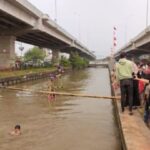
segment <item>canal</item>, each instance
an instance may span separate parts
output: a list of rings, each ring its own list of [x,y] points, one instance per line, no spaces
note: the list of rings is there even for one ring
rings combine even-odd
[[[4,90],[5,89],[0,89],[0,95],[3,97],[0,97],[0,150],[46,150],[121,150],[121,148],[119,136],[119,132],[115,121],[113,104],[111,100],[105,100],[86,98],[57,96],[56,100],[50,104],[48,103],[46,95],[38,94],[29,92]],[[93,95],[101,95],[106,96],[111,95],[110,83],[108,70],[104,68],[90,68],[92,69],[83,70],[76,72],[72,72],[64,76],[59,82],[55,83],[55,86],[57,86],[59,91],[69,92],[74,93],[87,93]],[[16,87],[27,88],[33,90],[47,89],[48,80],[39,80],[35,81],[16,85]],[[11,137],[8,133],[16,124],[20,124],[22,129],[22,134],[17,137]]]

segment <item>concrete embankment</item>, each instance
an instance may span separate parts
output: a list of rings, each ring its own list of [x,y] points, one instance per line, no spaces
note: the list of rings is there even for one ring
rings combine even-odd
[[[120,101],[116,101],[116,112],[118,113],[117,117],[121,132],[122,136],[122,140],[124,149],[131,150],[150,150],[150,131],[148,127],[145,124],[141,115],[138,110],[135,110],[134,109],[132,117],[131,114],[130,116],[127,107],[124,113],[121,112]],[[116,96],[117,95],[117,91],[115,91]]]
[[[33,73],[17,76],[18,75],[11,77],[6,77],[0,78],[0,87],[8,86],[17,84],[30,81],[41,79],[48,78],[50,78],[50,74],[52,74],[56,75],[57,73],[57,69],[53,71],[42,72],[38,73]],[[70,69],[66,69],[65,72],[69,70]]]
[[[44,73],[40,72],[42,73],[27,74],[28,75],[19,76],[11,77],[1,78],[0,81],[0,85],[1,87],[5,86],[14,85],[16,84],[25,82],[35,80],[49,77],[50,73],[55,73],[53,72],[45,72],[47,73],[43,72]]]
[[[116,117],[118,124],[121,137],[122,145],[123,150],[150,150],[150,131],[148,127],[145,124],[143,120],[143,116],[140,114],[138,109],[133,111],[133,116],[129,115],[129,111],[127,107],[123,113],[121,111],[121,107],[120,100],[114,100],[114,104],[115,108]],[[120,95],[120,90],[114,90],[112,87],[112,94],[113,96],[117,96]]]

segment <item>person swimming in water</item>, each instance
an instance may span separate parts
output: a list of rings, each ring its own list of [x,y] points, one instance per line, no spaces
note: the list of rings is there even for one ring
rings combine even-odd
[[[9,134],[13,136],[17,136],[21,134],[21,126],[20,125],[16,125],[14,128]]]

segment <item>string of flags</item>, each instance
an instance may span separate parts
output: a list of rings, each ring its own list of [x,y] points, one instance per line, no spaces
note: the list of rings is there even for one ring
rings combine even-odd
[[[113,45],[111,49],[111,57],[113,57],[115,50],[115,49],[117,45],[117,36],[116,35],[117,29],[114,25],[113,30]]]

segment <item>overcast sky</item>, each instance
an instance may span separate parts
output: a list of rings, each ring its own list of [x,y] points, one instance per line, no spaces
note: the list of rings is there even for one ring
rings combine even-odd
[[[57,23],[61,26],[67,31],[77,38],[86,46],[92,51],[95,51],[95,53],[99,58],[110,54],[110,50],[112,46],[113,40],[113,27],[116,26],[117,30],[117,50],[121,47],[128,41],[144,29],[146,25],[146,8],[147,0],[57,0]],[[55,17],[55,0],[28,0],[44,13],[47,13],[53,20]],[[150,18],[149,21],[150,23]]]

